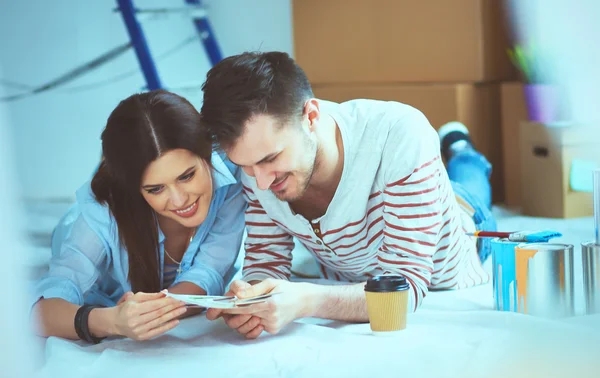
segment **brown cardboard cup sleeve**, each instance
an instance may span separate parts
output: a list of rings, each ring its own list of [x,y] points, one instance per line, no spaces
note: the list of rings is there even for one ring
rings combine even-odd
[[[405,277],[400,275],[383,275],[370,278],[365,285],[365,291],[370,327],[373,332],[390,332],[402,330],[406,328],[406,321],[408,309],[408,293],[409,285]]]

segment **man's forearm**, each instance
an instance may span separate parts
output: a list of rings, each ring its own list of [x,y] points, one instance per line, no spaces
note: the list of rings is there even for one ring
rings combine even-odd
[[[306,316],[319,318],[352,322],[368,322],[368,317],[365,294],[364,293],[364,284],[346,285],[326,285],[306,284],[306,291],[307,295],[306,300],[307,305]]]

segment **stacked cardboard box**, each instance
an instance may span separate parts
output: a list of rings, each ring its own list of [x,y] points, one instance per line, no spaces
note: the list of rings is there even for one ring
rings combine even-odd
[[[501,100],[501,129],[502,137],[504,177],[504,204],[513,208],[517,208],[522,206],[521,183],[521,167],[519,133],[521,122],[528,120],[528,114],[524,92],[524,85],[520,82],[507,82],[501,84],[500,94]]]
[[[509,42],[501,0],[431,0],[425,1],[401,0],[293,0],[293,9],[295,58],[308,75],[317,97],[338,102],[358,98],[366,98],[399,101],[416,107],[426,115],[433,127],[437,128],[450,121],[461,121],[469,127],[476,147],[484,153],[494,166],[492,181],[495,202],[502,201],[504,189],[503,180],[502,138],[500,128],[500,82],[514,80],[515,72],[506,54]]]
[[[600,165],[600,129],[597,124],[545,124],[524,121],[520,123],[520,157],[519,157],[521,181],[522,210],[525,215],[541,217],[562,218],[587,217],[593,215],[592,188],[592,170]]]

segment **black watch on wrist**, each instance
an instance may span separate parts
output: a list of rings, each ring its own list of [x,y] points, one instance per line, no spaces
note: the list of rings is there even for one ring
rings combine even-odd
[[[76,332],[80,339],[89,343],[97,344],[101,342],[104,338],[94,337],[90,332],[88,323],[89,315],[92,310],[96,308],[100,308],[103,306],[93,305],[83,305],[77,310],[74,320],[74,324]]]

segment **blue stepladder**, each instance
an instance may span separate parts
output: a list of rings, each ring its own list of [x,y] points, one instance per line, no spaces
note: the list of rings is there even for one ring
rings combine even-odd
[[[142,28],[136,16],[139,10],[134,7],[133,0],[116,0],[118,7],[123,19],[138,61],[146,82],[147,89],[151,90],[164,88],[159,75],[157,68],[150,51]],[[204,11],[200,16],[193,18],[194,25],[201,40],[206,53],[212,66],[222,60],[222,54],[207,16]],[[185,3],[191,8],[202,8],[202,0],[185,0]]]

